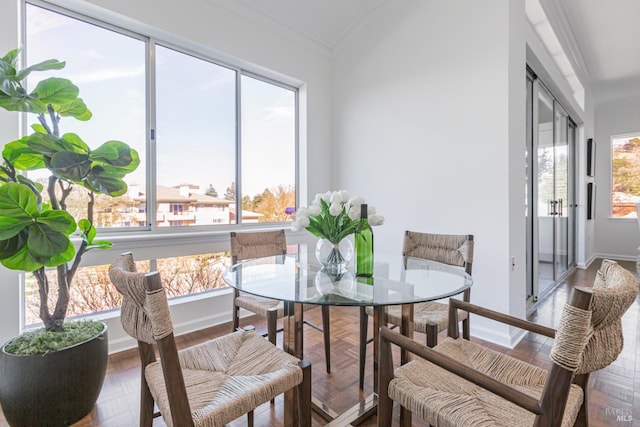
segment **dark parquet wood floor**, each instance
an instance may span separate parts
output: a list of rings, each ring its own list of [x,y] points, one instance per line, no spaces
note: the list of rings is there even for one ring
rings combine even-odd
[[[624,350],[616,362],[591,376],[590,421],[591,427],[614,426],[640,426],[640,358],[638,354],[638,340],[640,333],[639,301],[636,302],[623,318],[625,341]],[[305,357],[313,363],[313,391],[316,396],[325,401],[336,411],[343,412],[363,397],[358,388],[358,309],[349,307],[331,307],[332,374],[327,374],[324,369],[324,354],[321,334],[309,328],[305,329]],[[107,374],[102,392],[96,406],[89,415],[73,426],[77,427],[117,427],[138,426],[139,373],[137,351],[131,350],[110,356]],[[552,327],[557,325],[561,311],[567,299],[572,286],[591,286],[599,260],[586,270],[577,270],[540,303],[536,311],[530,316],[531,320]],[[529,336],[511,350],[488,343],[484,344],[548,369],[548,355],[552,344],[550,338]],[[256,410],[255,426],[282,425],[282,397],[278,397],[274,406],[267,403]],[[230,324],[224,324],[177,338],[179,346],[191,345],[227,333],[230,329]],[[370,374],[372,351],[368,348],[367,378],[364,395],[368,395],[372,389]],[[304,314],[311,320],[320,323],[320,310],[313,310]],[[312,418],[314,426],[324,425],[324,421],[315,413]],[[260,333],[265,329],[265,324],[255,318],[254,323]],[[635,274],[635,264],[631,262],[621,263]],[[360,425],[375,426],[375,416]],[[161,419],[156,419],[153,426],[165,426]],[[246,424],[244,417],[233,424],[241,426]],[[0,413],[0,427],[8,426]],[[422,341],[424,336],[416,333],[415,339]],[[414,425],[425,425],[418,420],[414,418]]]

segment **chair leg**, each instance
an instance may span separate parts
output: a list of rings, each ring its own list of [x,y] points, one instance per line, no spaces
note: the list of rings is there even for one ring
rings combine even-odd
[[[366,312],[366,308],[362,306],[360,308],[360,332],[359,355],[359,387],[362,391],[364,384],[365,365],[366,359],[367,333],[368,327],[368,316]]]
[[[400,426],[403,427],[411,427],[412,425],[412,413],[407,409],[402,406],[400,406]]]
[[[471,314],[467,313],[467,319],[463,320],[462,322],[463,334],[463,338],[467,340],[470,340],[470,329],[469,318],[468,318],[470,315]]]
[[[267,311],[267,335],[268,341],[274,345],[276,345],[277,327],[277,311],[273,310]],[[271,399],[270,403],[275,405],[275,399]]]
[[[388,394],[388,387],[390,382],[393,377],[393,361],[390,342],[383,337],[379,337],[379,360],[380,358],[378,374],[379,378],[378,382],[379,386],[378,395],[378,410],[377,414],[378,422],[378,427],[391,427],[393,414],[393,403]]]
[[[277,313],[274,309],[273,311],[267,311],[267,333],[268,341],[276,346],[277,324]]]
[[[238,289],[234,289],[233,303],[232,312],[232,333],[238,330],[239,326],[239,308],[236,304],[236,299],[239,293]]]
[[[574,424],[574,427],[588,427],[588,391],[589,373],[585,374],[581,374],[574,377],[573,383],[578,385],[582,388],[583,392],[583,401]]]
[[[438,328],[436,324],[427,324],[426,329],[426,345],[429,347],[434,347],[437,343]]]
[[[254,425],[254,411],[252,410],[247,413],[247,423],[248,427],[253,427]]]
[[[312,411],[311,396],[312,378],[311,363],[305,360],[303,360],[298,363],[303,372],[303,382],[296,387],[298,414],[298,425],[302,427],[311,427],[311,415]]]
[[[323,305],[321,309],[322,311],[323,332],[324,338],[325,357],[326,367],[326,372],[329,373],[331,372],[331,365],[330,334],[330,305]]]
[[[145,377],[145,367],[150,363],[156,359],[155,351],[151,345],[147,344],[140,344],[140,342],[138,347],[141,360],[141,382],[140,405],[140,427],[150,427],[153,425],[154,411],[154,400],[152,396]]]

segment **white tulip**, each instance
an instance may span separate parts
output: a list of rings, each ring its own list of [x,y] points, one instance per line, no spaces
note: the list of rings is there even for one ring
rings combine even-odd
[[[332,192],[330,200],[331,204],[340,204],[342,201],[342,197],[340,192],[338,191]]]
[[[345,190],[340,190],[341,200],[342,203],[347,203],[349,199],[349,196],[347,191]]]
[[[360,219],[361,211],[359,206],[357,207],[353,206],[349,209],[348,214],[349,218],[354,221],[355,221]]]
[[[365,199],[359,196],[354,196],[348,201],[348,205],[352,206],[353,207],[357,207],[359,210],[361,204],[365,203]]]
[[[327,191],[326,193],[321,194],[320,198],[326,202],[327,203],[331,203],[331,199],[332,193],[331,191]]]
[[[310,225],[310,221],[308,217],[299,217],[298,219],[297,217],[295,222],[299,227],[304,228],[308,227]]]
[[[375,226],[382,225],[384,222],[384,216],[376,214],[368,216],[368,222],[371,226]]]
[[[308,207],[308,215],[318,215],[321,213],[322,209],[320,204],[313,203],[313,204]]]
[[[343,211],[343,207],[341,203],[333,203],[330,205],[329,212],[332,216],[337,216]]]
[[[310,211],[310,209],[305,207],[300,207],[296,212],[296,218],[300,218],[307,217],[311,214]]]
[[[300,227],[296,221],[293,221],[291,225],[290,229],[295,232],[300,231],[304,228]]]

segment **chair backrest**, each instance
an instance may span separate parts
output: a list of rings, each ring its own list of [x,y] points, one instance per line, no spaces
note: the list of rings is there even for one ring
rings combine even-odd
[[[426,233],[410,231],[405,231],[403,246],[403,256],[405,265],[408,257],[420,258],[439,262],[455,266],[464,267],[467,273],[471,275],[473,259],[473,250],[474,244],[473,235],[459,235],[437,234]]]
[[[246,232],[230,232],[230,241],[232,264],[236,264],[239,261],[247,259],[277,255],[283,255],[287,253],[287,246],[285,232],[284,230],[274,230],[276,231]]]
[[[151,321],[146,303],[146,294],[144,278],[145,273],[137,272],[134,260],[131,253],[124,253],[113,262],[109,269],[109,275],[112,283],[123,296],[120,319],[124,330],[131,336],[137,340],[150,344],[155,343]]]
[[[627,270],[614,261],[608,260],[603,260],[601,267],[597,273],[593,288],[591,306],[584,311],[567,305],[564,310],[551,353],[552,360],[561,366],[578,374],[584,374],[604,368],[617,359],[623,347],[622,316],[635,300],[638,294],[638,283],[635,277]]]
[[[179,361],[177,349],[173,332],[173,327],[166,295],[158,272],[144,273],[137,273],[132,253],[125,253],[113,262],[109,270],[110,280],[123,295],[123,303],[121,311],[121,322],[126,332],[133,337],[138,340],[143,373],[147,365],[155,361],[155,354],[151,344],[157,345],[169,402],[171,409],[171,418],[174,426],[193,426],[193,421],[183,376]],[[145,386],[143,392],[148,392],[148,387]]]

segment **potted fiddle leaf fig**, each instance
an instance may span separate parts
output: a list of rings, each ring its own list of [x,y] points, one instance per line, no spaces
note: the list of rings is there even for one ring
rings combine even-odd
[[[97,330],[84,337],[80,332],[87,328],[86,322],[65,322],[73,278],[85,253],[93,249],[109,249],[112,243],[97,239],[93,219],[94,195],[101,194],[117,197],[127,193],[127,185],[123,178],[139,166],[139,154],[123,142],[110,140],[93,149],[77,134],[60,132],[62,119],[90,120],[93,115],[79,96],[79,89],[68,79],[53,77],[42,80],[31,90],[27,90],[25,79],[36,72],[62,69],[66,63],[51,59],[19,70],[17,66],[20,50],[10,51],[0,59],[0,107],[8,111],[33,114],[38,118],[28,135],[4,145],[0,170],[0,264],[9,269],[33,273],[37,282],[40,303],[39,314],[44,326],[41,331],[27,333],[8,342],[0,352],[0,402],[5,416],[11,425],[69,425],[86,415],[95,404],[104,378],[107,356],[106,325],[99,321]],[[67,200],[73,188],[80,188],[87,193],[86,216],[74,217],[67,209]],[[28,171],[48,169],[48,179],[43,183],[30,179]],[[50,307],[50,294],[54,287],[57,297]],[[45,273],[47,269],[55,270],[52,281]],[[45,353],[34,356],[24,355],[35,351]],[[64,349],[58,350],[55,344],[62,341]],[[71,334],[72,342],[60,337]],[[42,350],[32,350],[43,345]],[[34,339],[37,345],[29,344]]]

